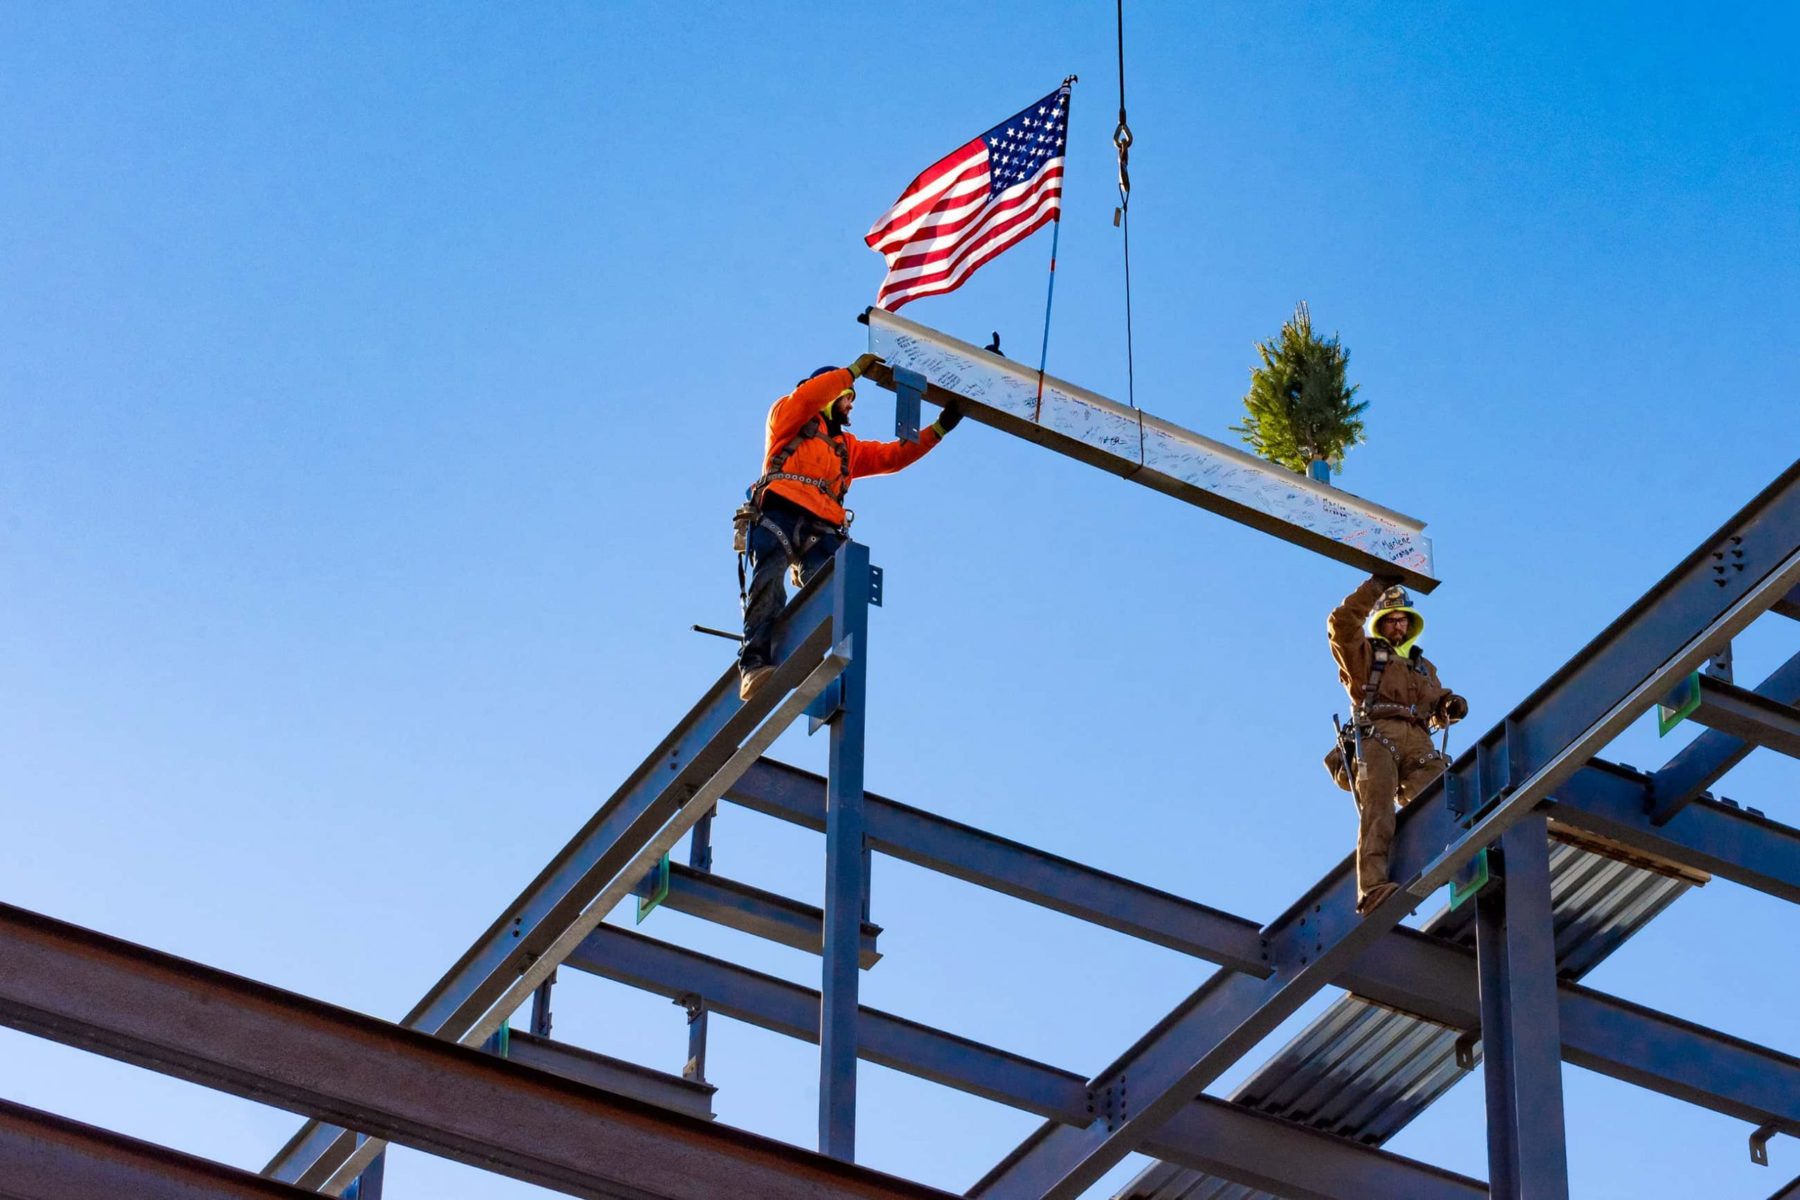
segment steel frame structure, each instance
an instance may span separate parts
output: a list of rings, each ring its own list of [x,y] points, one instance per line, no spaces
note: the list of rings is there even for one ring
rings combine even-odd
[[[780,618],[774,680],[744,704],[729,670],[401,1023],[390,1024],[0,905],[0,1023],[304,1113],[311,1117],[257,1178],[10,1106],[0,1109],[0,1146],[34,1165],[0,1192],[30,1199],[94,1194],[93,1178],[133,1179],[130,1195],[287,1196],[352,1188],[391,1140],[582,1196],[634,1197],[765,1196],[943,1196],[855,1165],[857,1062],[862,1058],[1042,1116],[1046,1123],[970,1189],[969,1197],[1073,1199],[1133,1149],[1259,1192],[1292,1198],[1566,1196],[1560,1063],[1570,1061],[1752,1123],[1755,1152],[1777,1131],[1800,1137],[1800,1059],[1557,978],[1547,864],[1553,830],[1573,830],[1630,852],[1800,901],[1800,831],[1709,796],[1705,790],[1755,746],[1793,754],[1800,654],[1751,691],[1696,674],[1762,613],[1800,613],[1800,462],[1793,465],[1490,731],[1402,815],[1393,860],[1402,891],[1366,919],[1356,917],[1348,859],[1265,926],[866,792],[863,775],[868,607],[880,604],[881,579],[863,546],[848,543]],[[1217,964],[1207,982],[1098,1073],[1055,1067],[860,1005],[859,975],[879,958],[869,914],[869,861],[878,852]],[[1207,1085],[1327,984],[1476,1039],[1486,1064],[1490,1175],[1486,1184],[1203,1093]],[[783,1145],[711,1122],[704,1072],[706,1018],[714,1013],[817,1043],[820,1068],[818,1153]],[[682,1001],[690,1027],[690,1056],[682,1077],[624,1065],[550,1039],[550,984],[561,965]],[[721,800],[825,833],[826,885],[821,909],[713,875],[709,816]],[[806,988],[602,923],[655,873],[664,904],[820,954],[820,988]],[[1709,730],[1657,772],[1642,774],[1595,757],[1620,730],[1658,705],[1688,705]],[[1397,923],[1481,855],[1490,867],[1475,904],[1475,951]],[[824,778],[761,757],[800,715],[831,732]],[[532,1001],[531,1034],[510,1034],[509,1018]],[[692,837],[688,868],[662,864],[682,838]]]

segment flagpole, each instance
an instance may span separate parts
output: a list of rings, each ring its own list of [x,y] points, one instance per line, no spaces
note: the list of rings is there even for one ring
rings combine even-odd
[[[1053,222],[1053,235],[1049,269],[1044,325],[1034,413],[1034,423],[1041,423],[1041,414],[1044,380],[1047,363],[1047,351],[1054,292],[1056,262],[1060,233],[1060,202],[1057,214]],[[1077,80],[1077,76],[1072,75],[1065,78],[1063,86],[1068,98],[1072,100],[1072,86]],[[1067,98],[1064,117],[1066,129],[1069,112],[1072,105]]]

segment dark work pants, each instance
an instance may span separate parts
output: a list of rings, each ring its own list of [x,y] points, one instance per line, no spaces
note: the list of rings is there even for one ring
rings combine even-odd
[[[775,534],[760,523],[751,527],[747,541],[751,570],[744,615],[745,638],[740,653],[740,666],[745,669],[773,664],[772,631],[775,622],[788,601],[784,578],[790,566],[788,551]],[[845,540],[836,530],[805,510],[777,496],[767,496],[763,506],[763,519],[779,527],[799,556],[801,582],[808,580],[830,559]]]

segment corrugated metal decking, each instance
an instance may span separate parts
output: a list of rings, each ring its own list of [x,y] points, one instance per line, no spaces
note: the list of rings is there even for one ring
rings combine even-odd
[[[1344,995],[1231,1094],[1233,1102],[1369,1145],[1381,1146],[1466,1073],[1455,1064],[1455,1045],[1463,1032]],[[1564,843],[1551,848],[1552,892],[1559,977],[1578,980],[1693,884]],[[1280,1200],[1266,1193],[1185,1168],[1159,1162],[1141,1172],[1114,1200]],[[1474,939],[1473,904],[1454,912],[1444,908],[1425,924],[1425,931],[1472,948]]]

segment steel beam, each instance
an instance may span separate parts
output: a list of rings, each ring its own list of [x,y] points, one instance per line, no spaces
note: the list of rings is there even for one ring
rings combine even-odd
[[[1209,1170],[1247,1186],[1272,1187],[1284,1196],[1361,1200],[1365,1197],[1482,1197],[1487,1190],[1477,1181],[1206,1097],[1199,1097],[1145,1144],[1144,1149],[1162,1159]],[[799,985],[610,926],[602,926],[567,961],[568,966],[670,997],[691,991],[704,995],[714,1012],[802,1040],[817,1041],[819,994]],[[865,1060],[1061,1122],[1084,1123],[1090,1119],[1085,1080],[1079,1075],[866,1007],[859,1013],[859,1055]]]
[[[833,567],[827,566],[795,597],[776,624],[773,639],[779,665],[770,680],[748,703],[738,700],[736,667],[727,670],[695,707],[402,1021],[403,1025],[469,1044],[484,1041],[554,970],[560,960],[617,900],[602,897],[622,884],[627,891],[649,868],[638,860],[658,836],[711,810],[715,799],[844,665],[830,650]],[[344,1186],[380,1149],[357,1141],[353,1133],[309,1120],[264,1168],[270,1176],[311,1187]],[[821,677],[823,664],[836,664]]]
[[[928,868],[1209,959],[1243,958],[1253,922],[1132,883],[870,793],[866,799],[871,842],[877,849]],[[1800,1120],[1800,1111],[1782,1102],[1782,1094],[1800,1097],[1800,1070],[1785,1056],[1570,983],[1562,983],[1565,1061],[1756,1123]],[[1738,810],[1704,801],[1689,819],[1662,831],[1651,826],[1643,811],[1649,776],[1596,760],[1559,789],[1551,811],[1566,823],[1599,832],[1653,856],[1679,861],[1782,895],[1800,896],[1800,834]],[[1454,1029],[1479,1028],[1475,958],[1452,943],[1397,927],[1332,981],[1368,999]],[[766,758],[744,775],[727,798],[760,812],[816,829],[822,819],[824,782],[822,778]],[[660,959],[655,970],[626,981],[672,997],[685,988],[688,968],[674,959]],[[1652,1069],[1638,1070],[1632,1046],[1660,1046]]]
[[[839,679],[831,711],[819,715],[830,726],[824,893],[818,1133],[819,1151],[845,1161],[855,1161],[856,1090],[861,933],[867,914],[868,877],[864,827],[864,787],[867,663],[871,574],[868,547],[848,540],[837,550],[833,581],[833,641],[854,646],[854,657]]]
[[[1777,601],[1772,607],[1772,611],[1796,620],[1800,620],[1800,587],[1796,587],[1781,600]]]
[[[713,1200],[720,1195],[818,1200],[823,1197],[946,1200],[946,1193],[852,1166],[782,1143],[684,1116],[513,1064],[479,1051],[32,913],[0,904],[0,1021],[15,1028],[264,1103],[310,1113],[371,1135],[572,1195],[615,1200]]]
[[[1503,879],[1478,895],[1476,927],[1491,1192],[1497,1200],[1568,1200],[1567,1161],[1561,1074],[1561,1041],[1546,820],[1536,813],[1511,827],[1502,837],[1499,850]]]
[[[867,792],[864,803],[868,844],[876,851],[1009,896],[1262,978],[1270,973],[1266,947],[1257,923]],[[815,830],[824,829],[826,783],[821,777],[766,757],[744,773],[724,797],[733,803]]]
[[[1800,903],[1800,830],[1710,799],[1693,799],[1659,825],[1651,814],[1651,800],[1661,793],[1654,781],[1660,778],[1595,763],[1556,787],[1546,811],[1558,822],[1586,830],[1645,853],[1684,864],[1795,903]]]
[[[1652,820],[1659,825],[1669,820],[1687,804],[1701,795],[1755,748],[1752,744],[1716,730],[1709,730],[1698,737],[1654,774],[1648,807]],[[1800,654],[1796,654],[1754,689],[1756,695],[1787,705],[1800,704]]]
[[[1424,523],[1081,388],[877,308],[868,310],[869,350],[886,360],[868,372],[871,379],[893,389],[893,368],[914,371],[928,382],[923,398],[941,405],[955,399],[972,419],[1368,572],[1399,575],[1417,591],[1429,592],[1437,585]]]
[[[1645,712],[1674,684],[1800,582],[1800,463],[1796,463],[1530,696],[1402,814],[1391,861],[1402,889],[1365,918],[1356,915],[1348,861],[1324,879],[1266,930],[1276,971],[1265,981],[1221,970],[1089,1083],[1095,1090],[1129,1085],[1134,1108],[1121,1121],[1095,1123],[1085,1129],[1047,1124],[1009,1155],[970,1194],[1000,1200],[1074,1200],[1165,1120],[1276,1027],[1461,869],[1462,865],[1528,815],[1608,741]],[[1732,550],[1746,569],[1716,576],[1714,553]],[[1463,825],[1452,814],[1472,814]]]
[[[660,906],[814,954],[823,953],[823,909],[677,862],[670,862],[669,891]],[[878,945],[880,927],[866,921],[861,923],[859,961],[866,970],[880,960]]]
[[[506,1061],[551,1073],[588,1086],[705,1121],[714,1120],[711,1099],[716,1090],[713,1086],[533,1034],[513,1028],[506,1039]]]
[[[1687,718],[1696,723],[1752,744],[1770,748],[1800,759],[1800,713],[1794,707],[1705,674],[1696,677],[1701,703]]]
[[[316,1200],[316,1194],[217,1163],[13,1103],[0,1100],[0,1195],[10,1200],[235,1200]]]
[[[1768,1200],[1800,1200],[1800,1176],[1796,1178],[1772,1195]]]

